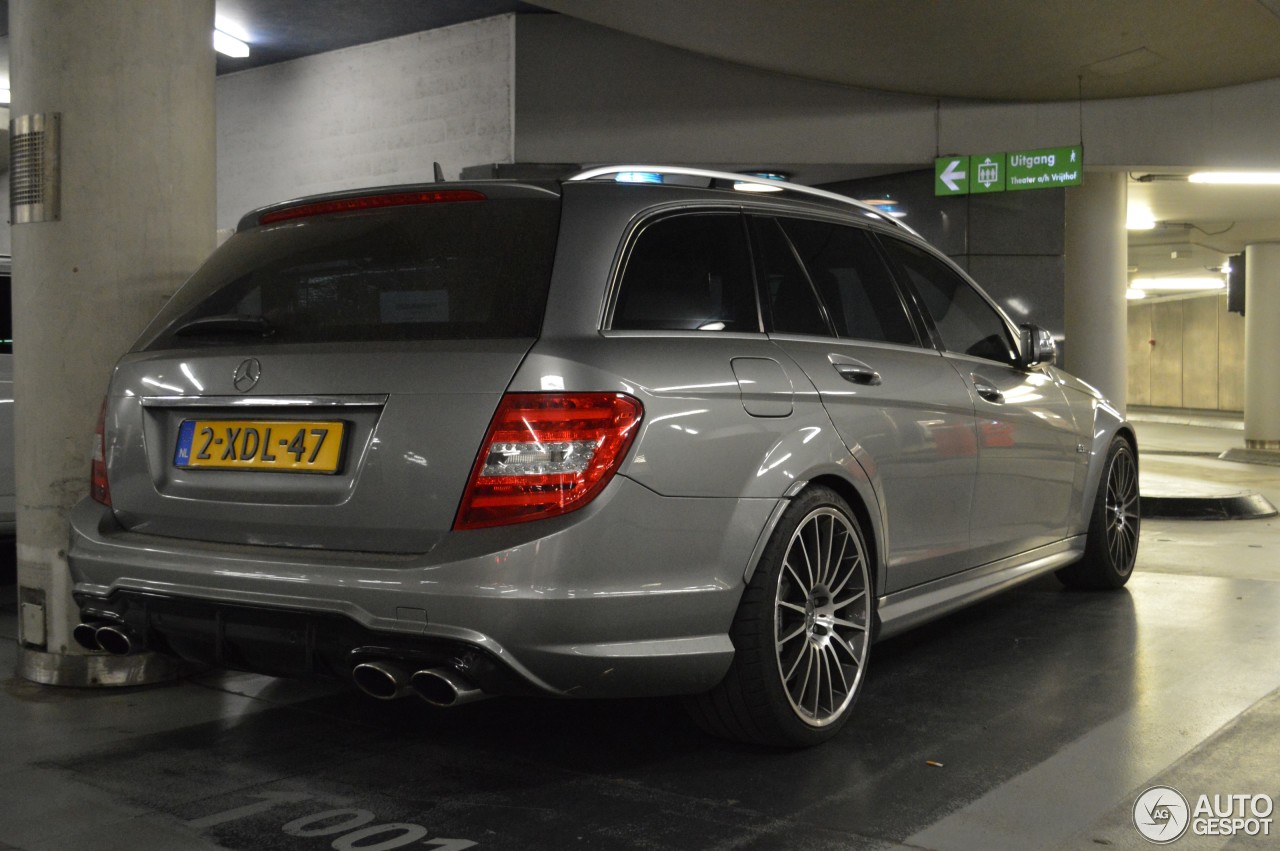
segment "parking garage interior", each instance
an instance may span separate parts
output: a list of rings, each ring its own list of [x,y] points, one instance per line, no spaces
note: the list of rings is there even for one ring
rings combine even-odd
[[[1208,18],[1200,4],[1080,2],[1058,12],[1021,0],[941,7],[931,3],[655,3],[231,0],[8,1],[0,58],[7,65],[10,225],[0,229],[0,253],[13,257],[12,356],[0,353],[2,440],[13,445],[12,537],[0,552],[0,848],[628,848],[902,848],[947,849],[1147,847],[1137,803],[1149,789],[1172,788],[1212,809],[1174,848],[1274,848],[1271,808],[1280,792],[1280,639],[1276,504],[1280,506],[1280,342],[1280,185],[1274,141],[1280,131],[1280,5],[1223,0]],[[810,751],[778,751],[712,739],[689,722],[677,698],[583,701],[504,697],[443,711],[416,700],[376,701],[344,685],[90,655],[74,645],[66,563],[66,512],[88,491],[92,427],[112,365],[177,287],[252,207],[318,192],[466,177],[562,178],[585,166],[655,162],[779,176],[873,203],[904,220],[971,274],[1016,321],[1036,321],[1056,336],[1062,366],[1104,390],[1133,421],[1138,436],[1144,516],[1136,572],[1124,591],[1104,596],[1067,591],[1051,575],[877,645],[855,716],[838,738]],[[1079,145],[1086,161],[1081,186],[988,194],[938,195],[939,158]],[[38,210],[15,195],[15,142],[54,114],[61,132],[59,192]],[[249,55],[215,54],[208,42],[215,25],[237,31]],[[1195,174],[1250,174],[1253,182],[1201,183]]]

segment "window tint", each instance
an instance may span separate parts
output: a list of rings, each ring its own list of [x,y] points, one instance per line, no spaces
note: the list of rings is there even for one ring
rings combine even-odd
[[[232,237],[180,290],[144,334],[143,344],[150,348],[229,345],[313,342],[535,337],[540,330],[558,229],[559,205],[554,200],[493,200],[431,204],[349,214],[323,215],[245,231]]]
[[[753,224],[761,281],[761,290],[771,318],[770,330],[779,333],[830,336],[831,332],[821,306],[805,273],[799,265],[789,244],[773,219],[755,218]]]
[[[611,326],[619,330],[658,329],[662,330],[759,331],[759,323],[746,239],[741,216],[734,214],[690,214],[661,219],[645,227],[634,244],[625,266]]]
[[[818,221],[783,219],[781,223],[804,263],[840,337],[912,345],[918,345],[918,339],[889,271],[868,234],[860,229]]]
[[[938,330],[945,348],[949,351],[1012,364],[1016,362],[1016,355],[1006,325],[1000,316],[970,284],[941,261],[915,246],[887,237],[884,242],[892,255],[898,260],[919,293]]]

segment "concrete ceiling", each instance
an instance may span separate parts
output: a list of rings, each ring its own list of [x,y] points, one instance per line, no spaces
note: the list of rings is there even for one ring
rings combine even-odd
[[[611,0],[537,0],[537,5],[618,30],[713,57],[791,75],[838,84],[931,96],[1006,100],[1049,101],[1142,96],[1205,89],[1280,77],[1280,0],[927,0]]]

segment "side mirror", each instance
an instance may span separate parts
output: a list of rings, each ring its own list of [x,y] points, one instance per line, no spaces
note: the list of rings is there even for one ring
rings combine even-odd
[[[1020,328],[1020,346],[1023,359],[1023,366],[1028,367],[1044,364],[1055,364],[1057,352],[1056,341],[1048,330],[1032,324],[1022,324]]]

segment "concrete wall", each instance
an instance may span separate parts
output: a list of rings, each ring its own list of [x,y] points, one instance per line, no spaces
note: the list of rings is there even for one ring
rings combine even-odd
[[[256,206],[310,193],[433,179],[433,161],[440,162],[447,177],[456,178],[462,167],[479,163],[510,162],[513,152],[514,18],[506,15],[368,44],[220,77],[216,85],[218,164],[218,228],[233,227],[241,215]]]
[[[1128,311],[1128,337],[1127,341],[1129,404],[1139,405],[1239,412],[1243,410],[1244,370],[1244,318],[1226,310],[1226,296],[1209,296],[1147,303],[1131,301]]]
[[[1045,104],[997,103],[935,99],[846,88],[762,72],[653,43],[573,19],[548,15],[517,18],[516,159],[523,162],[635,161],[739,163],[857,163],[916,168],[930,164],[937,154],[1011,150],[1072,144],[1083,138],[1088,167],[1151,168],[1164,166],[1273,167],[1280,121],[1280,79],[1183,95],[1085,102],[1082,109],[1074,102]]]

